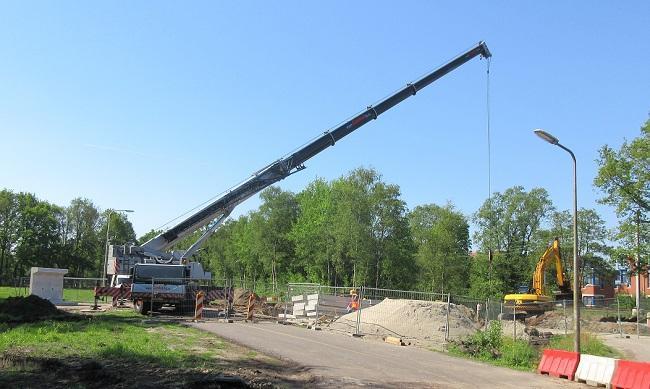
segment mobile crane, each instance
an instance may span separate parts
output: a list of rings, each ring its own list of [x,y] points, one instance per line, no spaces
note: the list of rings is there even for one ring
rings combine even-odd
[[[468,50],[439,68],[416,81],[408,84],[392,95],[330,131],[325,131],[322,135],[298,150],[273,162],[256,172],[244,182],[232,188],[206,206],[142,245],[109,245],[107,274],[112,276],[111,286],[116,286],[117,280],[132,275],[131,297],[137,310],[145,313],[149,306],[154,309],[164,304],[174,304],[178,307],[181,301],[193,300],[193,296],[197,289],[198,281],[210,279],[210,273],[203,271],[201,264],[187,261],[228,217],[236,206],[271,185],[305,168],[305,162],[354,131],[440,78],[477,56],[490,59],[491,54],[486,44],[481,41]],[[181,239],[204,227],[202,235],[185,251],[167,251]],[[163,297],[157,298],[156,294]]]
[[[533,277],[532,289],[525,293],[517,293],[504,296],[504,304],[505,306],[503,318],[512,318],[513,310],[515,317],[519,319],[540,314],[552,309],[554,301],[572,299],[572,290],[564,273],[559,243],[559,239],[555,238],[553,242],[538,260]],[[549,296],[544,284],[544,276],[547,268],[553,261],[555,265],[556,279],[559,292],[554,293],[553,297]]]

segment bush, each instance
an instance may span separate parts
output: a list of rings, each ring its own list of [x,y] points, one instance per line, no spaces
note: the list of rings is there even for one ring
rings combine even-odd
[[[539,355],[538,351],[533,347],[528,344],[528,342],[521,340],[514,341],[510,338],[506,338],[502,348],[502,364],[509,367],[524,370],[532,370],[537,366]]]
[[[634,297],[624,294],[618,294],[616,297],[618,303],[621,309],[629,309],[634,308],[636,307],[636,303]]]
[[[486,331],[480,331],[460,341],[453,343],[450,348],[451,353],[459,355],[468,356],[495,364],[521,370],[531,370],[537,365],[538,357],[538,351],[524,340],[513,340],[507,337],[503,337],[501,325],[501,321],[491,321]]]
[[[459,341],[457,344],[458,351],[476,358],[486,359],[487,358],[497,358],[500,354],[500,349],[503,343],[501,324],[499,321],[491,321],[486,331],[479,331],[463,340]]]

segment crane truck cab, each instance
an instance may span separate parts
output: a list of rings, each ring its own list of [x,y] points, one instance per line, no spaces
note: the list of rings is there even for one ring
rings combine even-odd
[[[211,276],[210,272],[205,272],[199,263],[193,262],[187,265],[177,264],[165,264],[147,263],[135,264],[132,269],[131,297],[136,311],[146,315],[150,310],[157,311],[164,305],[173,306],[179,312],[193,307],[193,303],[198,286],[200,280],[209,280]]]

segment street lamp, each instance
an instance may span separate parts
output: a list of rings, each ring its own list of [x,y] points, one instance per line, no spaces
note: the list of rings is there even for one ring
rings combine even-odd
[[[575,155],[571,150],[559,143],[559,139],[541,129],[537,129],[533,132],[541,138],[551,144],[557,146],[566,151],[571,155],[573,162],[573,240],[573,267],[574,271],[573,278],[573,299],[574,321],[574,330],[575,334],[574,347],[574,351],[580,353],[580,321],[579,298],[579,274],[578,257],[577,206],[577,165]]]
[[[105,286],[106,282],[107,265],[108,257],[109,251],[108,253],[109,245],[109,238],[110,222],[112,214],[118,212],[124,212],[131,213],[135,211],[127,209],[118,210],[114,210],[110,209],[107,218],[107,231],[106,235],[105,254],[103,270],[102,281],[102,286]]]

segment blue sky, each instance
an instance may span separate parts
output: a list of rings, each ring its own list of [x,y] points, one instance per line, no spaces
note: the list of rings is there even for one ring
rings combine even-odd
[[[88,197],[100,208],[131,208],[137,212],[129,215],[138,235],[157,227],[248,177],[251,173],[484,39],[492,50],[491,85],[492,190],[502,191],[514,185],[546,188],[558,209],[571,208],[571,162],[568,155],[533,136],[532,129],[541,127],[558,137],[578,157],[579,207],[596,207],[611,226],[616,225],[612,210],[595,204],[600,194],[592,187],[598,150],[604,143],[616,147],[637,135],[650,110],[650,2],[426,2],[239,2],[90,2],[5,2],[0,5],[0,140],[0,187],[35,193],[41,198],[64,206],[76,196]],[[387,182],[398,184],[410,208],[426,203],[451,202],[468,215],[475,212],[488,195],[486,123],[486,63],[476,58],[309,161],[308,169],[281,182],[281,188],[298,192],[316,177],[334,179],[359,166],[375,167]],[[258,207],[259,201],[254,198],[237,208],[236,216]]]

